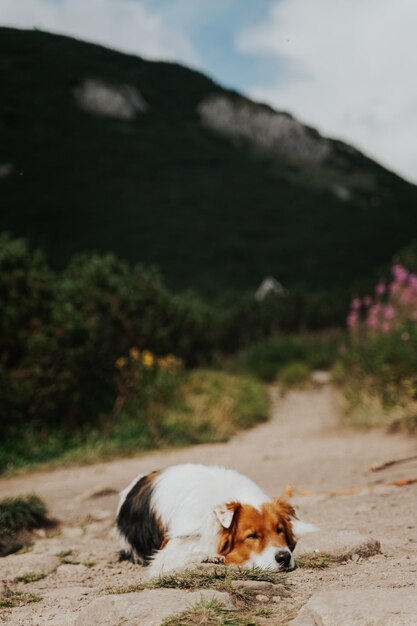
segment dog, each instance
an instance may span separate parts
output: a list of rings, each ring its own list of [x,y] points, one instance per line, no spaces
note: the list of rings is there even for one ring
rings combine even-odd
[[[233,564],[246,568],[258,567],[291,572],[296,567],[293,553],[298,537],[318,529],[312,525],[297,519],[294,508],[284,499],[271,499],[254,482],[236,471],[222,467],[193,464],[182,464],[136,477],[130,485],[121,492],[117,515],[117,529],[120,545],[120,559],[143,565],[148,565],[151,576],[195,566],[200,563],[218,563]]]

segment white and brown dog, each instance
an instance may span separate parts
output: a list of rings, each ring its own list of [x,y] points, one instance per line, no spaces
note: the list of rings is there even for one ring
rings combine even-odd
[[[120,542],[120,558],[144,565],[150,565],[150,575],[158,575],[173,570],[186,568],[204,562],[235,564],[248,568],[255,566],[289,571],[295,568],[293,553],[297,537],[316,530],[314,526],[298,520],[292,506],[283,499],[271,499],[251,480],[235,471],[221,467],[190,464],[183,464],[138,477],[121,493],[117,516],[117,526]]]

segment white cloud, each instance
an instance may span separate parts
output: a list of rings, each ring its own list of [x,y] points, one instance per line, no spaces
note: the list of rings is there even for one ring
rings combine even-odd
[[[325,132],[353,143],[388,166],[417,182],[417,39],[416,35],[417,5],[415,0],[282,0],[275,0],[265,21],[241,32],[236,42],[238,50],[245,53],[271,55],[288,60],[290,75],[273,77],[270,83],[254,85],[250,95],[273,104],[280,109],[286,109]]]
[[[102,44],[109,47],[155,59],[174,60],[193,66],[199,65],[199,59],[190,41],[184,34],[164,23],[163,19],[139,1],[134,0],[0,0],[0,21],[1,25],[25,28],[36,27],[43,30],[72,36],[89,41]]]

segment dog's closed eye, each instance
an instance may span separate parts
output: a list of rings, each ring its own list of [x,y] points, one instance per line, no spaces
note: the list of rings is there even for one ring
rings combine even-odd
[[[251,533],[250,535],[246,536],[245,540],[254,540],[259,538],[259,535],[256,533]]]

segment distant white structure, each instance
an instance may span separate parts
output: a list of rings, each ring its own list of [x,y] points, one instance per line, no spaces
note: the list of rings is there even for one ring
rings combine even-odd
[[[255,293],[255,299],[259,301],[263,301],[268,295],[273,295],[280,298],[284,298],[288,295],[288,291],[284,288],[282,284],[273,277],[269,276],[264,279],[263,280],[258,288]]]
[[[78,105],[91,113],[129,121],[133,120],[138,113],[144,113],[149,107],[140,93],[133,85],[125,84],[111,84],[100,80],[88,78],[84,80],[83,83],[74,90],[74,95]]]

